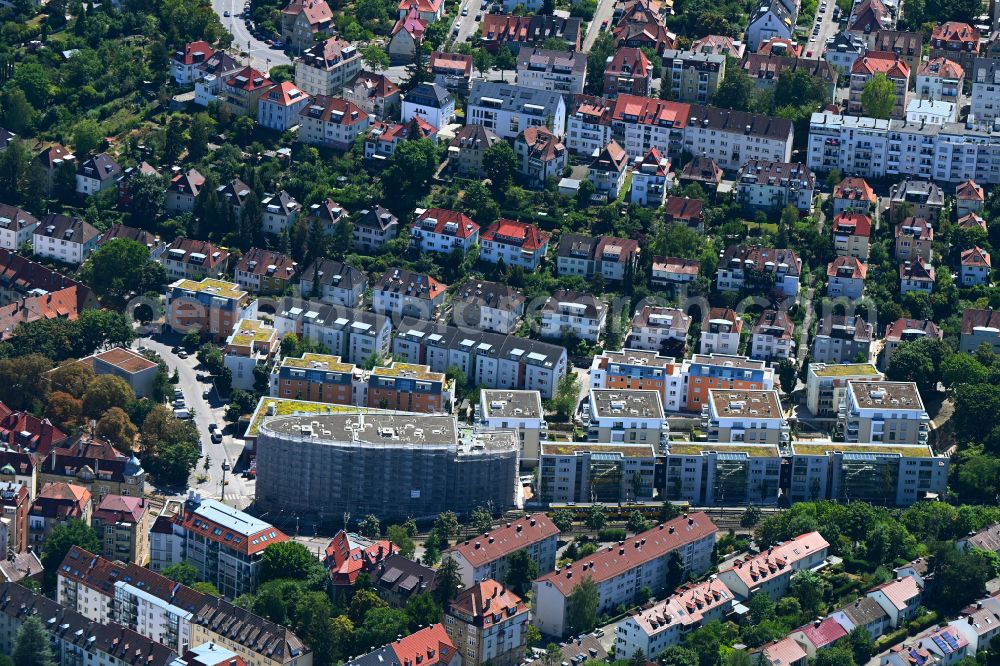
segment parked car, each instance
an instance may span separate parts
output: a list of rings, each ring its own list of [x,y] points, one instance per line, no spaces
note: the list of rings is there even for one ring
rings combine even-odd
[[[212,443],[216,444],[220,444],[222,441],[223,437],[221,433],[217,432],[216,432],[211,435],[211,439]]]
[[[178,358],[183,359],[187,359],[189,356],[187,352],[183,350],[182,350],[177,353]]]
[[[208,427],[209,431],[211,432],[215,432],[218,428],[218,424],[216,423],[211,423]]]
[[[176,418],[183,420],[191,419],[192,415],[189,410],[183,408],[179,409],[175,409],[174,414]]]

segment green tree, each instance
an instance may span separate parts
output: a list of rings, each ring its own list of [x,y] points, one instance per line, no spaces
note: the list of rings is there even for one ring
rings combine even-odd
[[[751,102],[755,89],[754,80],[740,67],[733,67],[731,71],[727,71],[725,76],[712,98],[713,105],[723,108],[744,110],[750,108]]]
[[[357,629],[356,636],[357,646],[376,647],[390,643],[400,635],[407,635],[409,622],[406,613],[402,610],[385,607],[373,608],[366,616],[363,624]]]
[[[896,97],[894,83],[887,78],[884,73],[876,73],[865,85],[861,97],[862,107],[866,116],[882,119],[888,119],[892,112]]]
[[[30,131],[34,125],[38,113],[26,95],[24,91],[16,87],[9,87],[0,94],[0,119],[5,127],[14,133],[22,134]]]
[[[941,367],[947,350],[943,341],[926,337],[913,341],[901,343],[894,351],[886,371],[887,378],[893,381],[900,381],[915,382],[923,395],[933,392],[942,378]]]
[[[776,615],[775,602],[765,593],[754,593],[747,602],[752,624],[759,624],[774,619]]]
[[[591,577],[587,576],[580,581],[570,594],[567,603],[567,618],[570,631],[573,635],[588,633],[596,626],[599,603],[599,594],[596,585]]]
[[[525,549],[520,549],[508,557],[508,569],[505,582],[517,595],[524,597],[530,590],[533,582],[539,575],[538,566]]]
[[[220,598],[222,595],[213,583],[205,581],[199,581],[191,585],[192,589],[215,598]]]
[[[413,204],[426,190],[437,168],[438,160],[436,145],[429,139],[411,139],[398,145],[389,161],[383,176],[385,182],[394,184],[398,196],[387,202],[398,215],[413,209]]]
[[[558,510],[552,517],[552,522],[561,532],[565,533],[571,530],[573,526],[573,514],[565,510]]]
[[[374,43],[370,43],[362,50],[361,57],[367,69],[373,72],[378,73],[388,69],[391,63],[388,54],[380,47]]]
[[[74,545],[93,553],[101,553],[101,544],[95,531],[84,522],[77,519],[70,519],[64,522],[56,524],[51,533],[46,539],[41,559],[44,568],[43,587],[48,593],[55,590],[57,572],[65,556]]]
[[[458,592],[461,586],[461,582],[458,571],[458,565],[456,561],[451,558],[446,558],[438,570],[435,579],[435,587],[432,593],[434,599],[440,607],[445,608]]]
[[[411,597],[404,606],[404,610],[409,620],[410,631],[417,631],[419,627],[425,626],[429,626],[441,621],[442,611],[441,607],[437,605],[430,593],[426,592],[422,592]]]
[[[173,581],[191,587],[198,581],[198,572],[194,564],[186,560],[184,560],[170,565],[163,570],[163,576]]]
[[[576,408],[577,403],[579,399],[579,389],[577,380],[575,375],[571,373],[567,373],[567,375],[560,379],[556,387],[555,395],[552,402],[556,413],[557,420],[561,422],[566,422],[570,420]]]
[[[798,599],[804,614],[813,615],[819,611],[824,598],[824,592],[828,585],[818,574],[809,570],[804,570],[796,574],[789,588],[789,594]]]
[[[135,393],[129,384],[119,377],[112,375],[100,375],[90,383],[82,398],[82,406],[84,415],[94,419],[99,418],[114,407],[125,409],[135,398]]]
[[[758,507],[751,505],[742,514],[740,522],[741,527],[747,528],[751,528],[757,525],[762,516],[762,512]]]
[[[76,124],[73,131],[73,143],[76,153],[82,159],[92,154],[100,145],[103,140],[104,134],[100,126],[93,119],[85,118]]]
[[[699,666],[699,661],[698,654],[691,649],[678,645],[673,645],[666,648],[657,655],[656,662],[662,666]]]
[[[81,278],[100,295],[105,295],[121,300],[132,294],[141,293],[143,268],[150,259],[149,249],[130,238],[116,238],[104,244],[87,259],[81,270]]]
[[[508,191],[519,169],[518,159],[509,143],[505,141],[499,141],[490,146],[483,154],[482,163],[485,176],[490,179],[492,191],[501,196]]]
[[[980,552],[973,551],[967,552],[960,551],[950,542],[938,542],[931,547],[931,572],[935,578],[935,586],[933,594],[926,604],[945,613],[955,613],[984,592],[986,581],[995,576],[992,563]]]
[[[380,522],[377,516],[369,514],[360,521],[358,527],[358,533],[371,539],[378,538],[381,533],[381,529]]]
[[[627,525],[628,529],[634,533],[637,534],[648,529],[648,523],[641,513],[636,510],[631,513],[628,518]]]
[[[490,511],[485,506],[477,506],[472,512],[470,516],[469,525],[472,529],[479,533],[485,533],[492,529],[493,525],[493,517]]]
[[[501,79],[505,71],[512,70],[516,67],[516,61],[509,47],[503,46],[496,55],[494,66],[501,71]]]
[[[473,64],[475,69],[479,71],[481,77],[485,77],[486,73],[493,67],[493,59],[491,54],[483,48],[477,48],[473,53]]]
[[[608,519],[606,510],[603,505],[598,503],[593,505],[589,510],[586,519],[586,523],[589,529],[597,531],[603,528],[606,524]]]
[[[873,654],[874,642],[868,630],[864,626],[859,626],[852,630],[849,635],[849,640],[854,659],[857,664],[866,664]]]
[[[325,569],[316,557],[306,546],[294,541],[286,541],[269,545],[263,552],[259,577],[260,583],[281,578],[287,578],[300,581],[311,589],[321,589],[325,585],[326,573]]]
[[[415,551],[415,545],[404,526],[396,524],[389,526],[386,531],[387,538],[394,544],[399,547],[401,554],[408,559],[412,559]]]
[[[813,666],[857,666],[851,648],[847,645],[834,645],[818,651],[813,662]]]
[[[786,358],[781,360],[778,364],[777,370],[782,391],[787,395],[791,395],[794,390],[797,383],[797,368],[794,361]]]
[[[21,624],[16,633],[13,651],[11,655],[14,663],[18,666],[56,666],[57,662],[52,649],[49,634],[38,615],[28,615]]]
[[[131,452],[134,447],[135,439],[138,434],[138,430],[124,410],[118,406],[110,408],[97,422],[95,431],[97,435],[104,438],[121,451]]]

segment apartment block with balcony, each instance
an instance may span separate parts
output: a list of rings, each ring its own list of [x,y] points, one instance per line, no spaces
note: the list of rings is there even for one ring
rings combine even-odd
[[[565,133],[566,105],[561,93],[499,82],[489,82],[476,80],[473,85],[468,101],[465,123],[483,125],[505,139],[513,139],[525,129],[534,126],[545,126],[561,138]]]
[[[801,260],[793,250],[768,248],[757,246],[740,246],[734,245],[727,248],[720,259],[716,279],[717,288],[721,291],[739,291],[745,287],[752,288],[768,285],[785,296],[798,297],[801,268]]]
[[[224,365],[232,372],[232,387],[243,390],[254,390],[256,380],[254,372],[258,365],[267,365],[278,353],[280,341],[274,328],[268,324],[256,319],[242,319],[226,341],[224,353]]]
[[[719,54],[710,54],[692,51],[681,51],[669,49],[663,52],[663,75],[661,86],[670,85],[670,100],[704,104],[708,103],[717,90],[725,75],[726,56]]]
[[[150,554],[149,547],[150,507],[145,498],[116,495],[106,495],[95,509],[91,519],[93,528],[102,544],[102,554],[106,559],[128,562],[143,566],[148,562]]]
[[[572,51],[555,51],[532,47],[519,49],[517,60],[517,84],[529,88],[557,92],[565,96],[568,102],[572,97],[583,93],[586,75],[586,53]]]
[[[958,103],[962,90],[962,84],[965,73],[963,67],[945,57],[932,59],[919,65],[916,80],[916,93],[919,99],[925,99]]]
[[[851,212],[842,212],[833,218],[833,234],[834,250],[839,257],[853,257],[863,262],[868,262],[870,240],[872,224],[872,220],[867,214]]]
[[[570,336],[596,344],[604,333],[608,314],[608,306],[592,294],[559,289],[551,295],[542,307],[540,336],[544,338],[559,338]]]
[[[491,579],[505,580],[509,570],[510,556],[523,550],[536,565],[540,574],[545,574],[555,569],[559,530],[545,513],[539,512],[493,528],[483,535],[477,535],[457,543],[442,554],[443,559],[450,559],[458,565],[458,575],[464,589],[470,588],[478,582]]]
[[[792,206],[804,214],[812,213],[816,180],[810,169],[804,165],[795,163],[772,162],[760,160],[750,160],[738,171],[736,186],[736,201],[746,208],[774,212],[781,211],[788,206]]]
[[[831,315],[822,319],[817,328],[812,347],[812,363],[851,363],[862,357],[866,362],[871,357],[874,332],[872,324],[868,323],[860,316],[848,315]]]
[[[603,389],[653,390],[659,393],[665,411],[674,412],[679,411],[686,400],[682,386],[681,366],[674,357],[660,354],[659,352],[630,349],[619,351],[607,351],[594,357],[590,370],[590,389]]]
[[[642,159],[636,158],[634,165],[630,197],[631,202],[643,206],[652,206],[658,208],[664,205],[666,198],[666,190],[674,185],[674,180],[670,172],[671,165],[669,159],[661,155],[658,149],[653,146]],[[672,220],[679,222],[690,222],[690,220]]]
[[[788,493],[791,502],[829,500],[840,502],[861,501],[883,506],[907,507],[923,499],[943,496],[946,492],[949,463],[948,456],[937,456],[928,445],[902,444],[822,442],[793,442],[791,449],[791,477]]]
[[[444,373],[431,371],[427,365],[394,362],[390,365],[376,367],[367,375],[367,403],[369,407],[407,412],[430,413],[440,413],[449,411],[453,400],[452,382],[447,380]]]
[[[520,266],[527,271],[534,271],[538,269],[545,257],[548,250],[551,234],[540,230],[535,224],[501,218],[489,226],[481,235],[481,260],[490,263],[499,263],[502,259],[507,266]]]
[[[313,353],[307,353],[298,358],[286,357],[272,369],[270,380],[270,396],[290,399],[344,405],[363,405],[367,403],[364,394],[362,371],[351,363],[343,362],[339,356]]]
[[[432,252],[440,254],[449,254],[458,249],[464,256],[479,240],[480,226],[463,214],[455,211],[438,208],[431,208],[419,213],[410,231],[410,245],[422,252]]]
[[[167,287],[165,309],[167,326],[176,333],[183,334],[193,330],[199,331],[202,336],[221,341],[229,337],[241,319],[256,317],[257,300],[251,301],[249,294],[234,283],[208,278],[197,282],[186,279],[178,280]]]
[[[311,95],[339,96],[343,87],[362,70],[362,58],[360,52],[356,46],[338,36],[333,36],[306,49],[295,62],[295,84]]]
[[[476,412],[478,422],[487,428],[517,431],[521,444],[521,463],[530,467],[538,464],[540,442],[547,438],[548,428],[544,416],[540,393],[536,391],[516,391],[485,389],[480,392],[480,399]]]
[[[707,433],[709,442],[721,442],[784,445],[789,441],[790,429],[776,390],[749,390],[739,391],[719,389],[709,390],[709,399],[702,409],[702,427]]]
[[[612,98],[621,93],[642,96],[648,95],[652,82],[652,64],[641,49],[633,47],[620,47],[613,55],[608,57],[604,74],[604,86],[603,93],[607,96]]]
[[[587,439],[592,442],[631,443],[647,444],[657,448],[666,442],[669,431],[659,392],[651,390],[592,389],[589,395],[589,405]]]
[[[455,646],[462,646],[459,650],[464,662],[470,664],[490,663],[496,666],[518,666],[523,662],[527,643],[527,630],[529,623],[529,607],[523,600],[502,584],[490,578],[462,591],[448,604],[444,619],[445,630]]]
[[[795,348],[794,334],[795,324],[784,310],[768,309],[763,311],[754,324],[751,331],[750,348],[750,358],[772,362],[793,357]]]
[[[895,96],[891,116],[895,118],[905,118],[905,112],[908,101],[908,84],[910,73],[910,66],[898,55],[891,52],[869,51],[856,60],[851,69],[848,108],[849,113],[861,115],[864,111],[861,99],[866,84],[878,74],[882,74],[893,84]]]
[[[640,308],[633,316],[625,345],[629,348],[653,351],[664,351],[681,357],[686,349],[687,337],[692,318],[679,309],[647,305]]]
[[[927,445],[930,426],[930,420],[915,382],[863,381],[849,381],[839,412],[839,428],[847,442],[854,443],[916,444]]]
[[[617,624],[615,642],[615,655],[628,660],[640,651],[644,654],[660,654],[665,648],[680,644],[690,632],[714,620],[722,620],[733,608],[734,596],[724,583],[713,577],[703,582],[686,584],[675,591],[666,599],[648,608],[644,608]]]
[[[930,261],[934,238],[934,228],[927,219],[920,217],[907,217],[897,224],[895,230],[895,256],[898,261],[913,261],[919,258],[925,261]]]
[[[885,377],[872,363],[831,363],[815,362],[810,364],[806,384],[806,405],[813,416],[820,418],[838,418],[849,383],[853,381],[881,381]]]
[[[751,359],[745,356],[727,355],[715,353],[705,355],[698,354],[684,361],[680,368],[680,374],[683,381],[683,396],[682,410],[700,413],[709,398],[710,391],[714,389],[747,390],[770,390],[774,388],[775,371],[765,361]]]
[[[775,444],[731,443],[672,443],[664,458],[664,487],[660,490],[665,499],[673,501],[685,501],[697,506],[731,505],[772,505],[777,503],[779,495],[781,460],[779,449]]]
[[[543,442],[540,446],[539,471],[539,500],[546,503],[585,502],[614,503],[647,500],[654,496],[655,447],[648,444],[561,442],[557,443]]]
[[[729,308],[712,308],[708,314],[708,321],[701,329],[699,353],[704,354],[716,353],[734,355],[739,353],[740,340],[744,322],[742,318],[733,310]]]

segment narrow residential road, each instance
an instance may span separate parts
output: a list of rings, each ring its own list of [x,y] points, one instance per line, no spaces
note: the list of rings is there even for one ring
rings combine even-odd
[[[800,368],[808,351],[808,336],[813,317],[813,312],[812,303],[815,290],[812,284],[810,275],[810,282],[803,299],[802,304],[805,314],[801,327],[796,352],[797,364]]]
[[[609,23],[608,29],[611,29],[610,21],[613,15],[613,11],[615,3],[614,0],[599,0],[594,16],[588,27],[582,46],[582,51],[588,54],[601,30],[601,25],[606,19]]]
[[[182,359],[172,352],[170,344],[151,338],[146,337],[136,340],[136,346],[144,346],[156,352],[166,362],[172,373],[175,368],[178,372],[179,383],[175,386],[182,391],[187,408],[194,411],[194,420],[201,438],[202,454],[189,482],[189,487],[201,493],[203,497],[222,499],[223,462],[231,468],[226,473],[225,501],[243,507],[250,503],[254,495],[254,483],[231,473],[243,449],[242,440],[234,440],[231,432],[225,433],[222,444],[213,444],[210,439],[209,424],[216,423],[221,427],[226,426],[221,417],[224,406],[219,403],[213,391],[213,399],[217,402],[215,407],[203,397],[203,392],[209,388],[209,384],[198,381],[196,367],[198,362],[193,354],[187,359]],[[167,494],[168,499],[182,499],[186,494]],[[200,475],[207,475],[209,479],[201,484],[196,481]],[[208,471],[204,467],[205,459],[211,457]]]
[[[243,12],[243,0],[212,0],[213,9],[219,17],[223,25],[234,37],[233,48],[248,53],[251,66],[265,73],[269,73],[270,67],[291,64],[291,60],[283,51],[272,48],[265,42],[258,40],[248,30],[243,18],[237,16]],[[230,16],[226,17],[224,12],[229,12]]]

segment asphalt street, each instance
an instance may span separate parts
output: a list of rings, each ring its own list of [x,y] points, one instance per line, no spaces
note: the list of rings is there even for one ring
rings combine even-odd
[[[837,32],[839,28],[838,22],[833,20],[833,11],[836,6],[835,0],[818,0],[819,4],[817,8],[816,17],[819,21],[820,31],[814,38],[812,31],[810,26],[808,37],[802,48],[802,55],[807,58],[816,59],[822,59],[826,47],[827,39],[833,37]],[[821,9],[825,2],[826,10]]]
[[[610,23],[613,13],[615,2],[614,0],[599,0],[594,16],[588,27],[582,46],[582,51],[588,54],[597,37],[600,33],[602,23],[607,20],[610,28]]]
[[[251,66],[266,73],[274,66],[291,64],[291,59],[282,51],[271,47],[266,43],[255,38],[248,30],[242,16],[237,16],[243,12],[243,0],[212,0],[213,8],[223,25],[234,36],[234,47],[249,54]],[[230,16],[225,16],[225,12],[229,12]]]
[[[175,368],[178,372],[179,382],[176,387],[182,391],[187,409],[193,410],[194,418],[202,442],[202,455],[189,483],[189,487],[201,493],[203,497],[225,499],[227,503],[241,507],[248,505],[253,499],[255,482],[232,473],[243,449],[242,439],[234,440],[232,426],[224,430],[223,443],[214,445],[210,439],[209,425],[215,423],[222,427],[226,425],[222,418],[224,405],[213,390],[210,401],[203,398],[203,392],[211,387],[209,383],[198,381],[197,360],[194,354],[183,360],[171,351],[173,343],[144,336],[135,342],[135,346],[144,346],[158,353],[172,373]],[[187,494],[164,489],[161,493],[169,499],[182,499]],[[224,496],[222,483],[224,462],[230,468],[225,474],[226,483]],[[207,474],[208,479],[199,484],[196,479]],[[210,458],[208,469],[204,468],[205,458]]]

